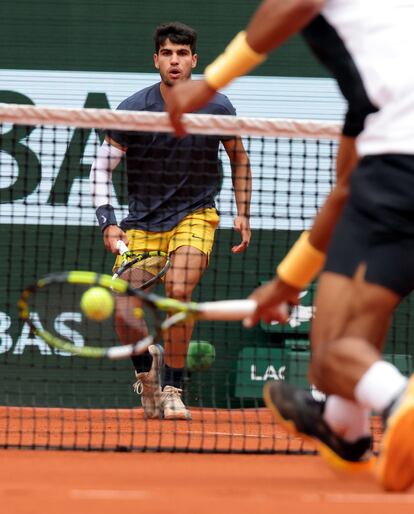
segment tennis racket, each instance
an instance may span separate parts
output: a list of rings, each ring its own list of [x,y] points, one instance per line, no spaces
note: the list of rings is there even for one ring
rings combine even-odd
[[[134,289],[124,280],[107,275],[84,271],[71,271],[47,275],[25,289],[22,293],[18,303],[20,318],[29,325],[33,334],[41,338],[59,353],[75,355],[92,358],[120,359],[144,353],[151,344],[158,342],[165,330],[188,319],[213,320],[241,320],[256,310],[256,302],[250,299],[240,300],[230,300],[200,303],[191,302],[186,303]],[[105,295],[110,294],[114,304],[126,298],[128,312],[123,312],[123,318],[134,328],[134,324],[140,325],[144,321],[148,332],[134,344],[120,345],[115,329],[115,311],[103,321],[96,321],[87,317],[80,307],[84,293],[94,286],[103,287]]]
[[[164,258],[165,261],[162,268],[158,272],[158,273],[139,286],[139,289],[145,289],[149,287],[165,276],[170,266],[170,259],[167,253],[160,251],[151,251],[140,253],[131,252],[122,240],[117,240],[117,248],[123,259],[123,262],[113,276],[114,279],[119,278],[128,270],[138,263],[152,257],[157,257]]]

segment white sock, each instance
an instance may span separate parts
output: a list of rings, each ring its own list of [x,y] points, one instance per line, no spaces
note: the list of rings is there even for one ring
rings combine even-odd
[[[370,419],[370,410],[363,406],[351,401],[336,395],[329,395],[326,401],[323,418],[330,428],[336,433],[342,436],[347,442],[353,442],[363,437],[367,437],[371,434]]]
[[[380,413],[384,411],[389,405],[403,390],[407,383],[407,378],[401,374],[395,366],[385,361],[376,361],[365,373],[357,384],[354,392],[357,402]]]

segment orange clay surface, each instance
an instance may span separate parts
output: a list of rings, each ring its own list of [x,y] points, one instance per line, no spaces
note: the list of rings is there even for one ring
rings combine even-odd
[[[0,450],[0,514],[127,514],[131,513],[252,514],[346,514],[394,514],[414,512],[414,490],[403,494],[387,494],[382,491],[371,473],[352,475],[332,471],[317,455],[242,455],[184,453],[185,448],[194,451],[217,449],[221,451],[314,452],[314,446],[296,437],[288,437],[265,409],[237,411],[205,409],[193,409],[193,422],[144,420],[141,409],[117,410],[40,409],[5,407],[0,409],[0,446],[50,447],[63,446],[65,451]],[[96,451],[102,449],[145,448],[159,449],[178,448],[178,453]],[[95,451],[68,451],[69,448],[91,448]],[[374,420],[373,427],[378,440],[378,423]]]
[[[137,453],[28,451],[22,450],[1,450],[0,455],[0,511],[4,514],[88,514],[131,513],[252,514],[258,513],[315,514],[394,514],[414,512],[414,493],[388,494],[381,491],[371,475],[345,475],[332,472],[318,456],[242,455],[213,455]]]

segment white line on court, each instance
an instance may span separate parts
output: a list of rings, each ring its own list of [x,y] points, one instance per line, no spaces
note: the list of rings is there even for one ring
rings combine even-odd
[[[102,500],[132,500],[147,499],[149,495],[147,491],[139,490],[122,490],[100,489],[70,489],[69,492],[69,498],[77,500],[95,500],[99,499]]]
[[[327,493],[325,494],[310,494],[302,495],[301,498],[304,503],[321,503],[344,504],[375,504],[379,503],[394,504],[414,504],[414,494],[379,493],[375,494],[366,494],[364,493],[360,494],[354,493],[350,494],[342,493]]]
[[[273,435],[249,434],[230,432],[232,433],[226,432],[204,431],[200,431],[192,430],[188,432],[181,432],[177,435],[181,436],[184,435],[199,434],[203,435],[216,436],[216,435],[232,437],[237,436],[235,437],[252,438],[258,438],[263,439],[267,438],[272,439],[275,437]]]

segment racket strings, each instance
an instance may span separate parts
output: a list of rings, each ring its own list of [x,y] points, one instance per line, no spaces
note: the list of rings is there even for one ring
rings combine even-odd
[[[114,291],[107,287],[114,301],[113,312],[102,320],[90,318],[81,308],[81,298],[90,286],[81,284],[52,283],[38,290],[30,296],[28,306],[30,314],[30,329],[32,337],[37,336],[46,338],[47,342],[61,351],[67,351],[79,354],[75,349],[89,347],[94,349],[115,347],[120,345],[119,329],[121,325],[127,343],[135,343],[140,340],[145,340],[149,335],[149,331],[157,331],[157,323],[154,319],[153,309],[149,308],[139,299],[124,293]]]
[[[170,259],[168,253],[161,251],[150,251],[141,253],[137,253],[133,251],[128,251],[123,254],[124,261],[115,273],[114,272],[113,278],[123,278],[129,281],[131,286],[135,289],[147,289],[165,276],[170,267]],[[134,270],[138,269],[149,274],[148,276],[140,277],[136,280],[131,277],[126,278],[126,272],[129,270]]]

